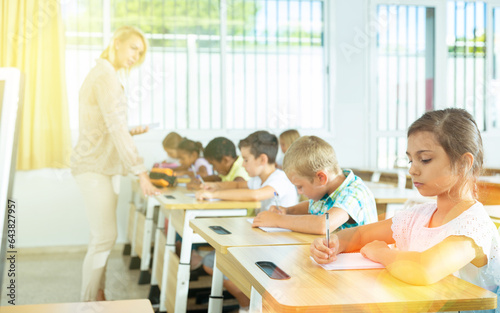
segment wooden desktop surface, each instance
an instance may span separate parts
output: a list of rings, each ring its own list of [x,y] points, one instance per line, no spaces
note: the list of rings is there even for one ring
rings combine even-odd
[[[47,304],[27,305],[5,306],[0,306],[0,312],[3,313],[98,313],[102,312],[109,313],[153,313],[152,305],[148,299],[138,299],[136,300],[126,300],[112,301],[90,302],[69,303]]]
[[[156,198],[163,208],[171,210],[182,209],[184,210],[189,209],[193,210],[198,209],[235,209],[239,208],[250,209],[255,209],[260,208],[261,204],[260,201],[231,201],[227,200],[203,201],[199,201],[193,196],[196,191],[187,190],[186,187],[179,187],[167,188],[163,189],[161,195],[155,196]],[[165,196],[170,196],[174,198],[170,199]]]
[[[258,228],[252,228],[250,223],[246,220],[250,217],[226,217],[222,218],[207,218],[191,220],[190,227],[203,238],[217,251],[226,255],[228,247],[241,246],[284,245],[291,245],[304,244],[308,245],[317,238],[322,236],[293,232],[266,232]],[[209,226],[220,226],[232,233],[230,234],[222,235],[209,228]]]
[[[492,309],[496,307],[497,300],[495,294],[451,275],[434,284],[426,286],[416,286],[407,284],[393,277],[384,269],[330,271],[326,271],[310,259],[309,246],[290,246],[235,247],[229,248],[228,259],[234,266],[239,275],[243,276],[262,296],[263,306],[263,312],[425,312],[485,309]],[[272,280],[259,268],[255,265],[255,261],[271,261],[292,277],[287,280]]]
[[[417,190],[410,189],[392,188],[378,188],[374,187],[370,189],[374,196],[375,200],[377,204],[383,204],[404,203],[407,199],[411,198],[422,197]]]

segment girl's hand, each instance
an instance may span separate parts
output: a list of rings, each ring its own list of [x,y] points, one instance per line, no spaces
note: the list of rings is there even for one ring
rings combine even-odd
[[[329,246],[330,248],[327,247],[326,238],[318,238],[314,240],[310,247],[311,255],[315,261],[319,264],[325,264],[330,263],[336,260],[336,255],[338,254],[339,246],[339,241],[337,236],[338,235],[334,234],[330,236]]]
[[[382,254],[386,253],[390,248],[387,244],[386,242],[382,241],[375,240],[367,244],[362,248],[361,247],[360,253],[365,257],[373,261],[378,262],[380,261],[379,257]]]
[[[197,200],[208,200],[214,198],[213,193],[209,191],[201,190],[197,192],[196,192],[195,196]]]
[[[162,192],[154,186],[151,182],[146,172],[144,172],[139,174],[140,186],[142,191],[145,196],[154,195],[158,195]]]
[[[282,215],[286,215],[287,213],[286,208],[280,206],[278,207],[274,205],[272,205],[269,209],[268,211],[274,213],[280,214]]]
[[[139,126],[132,128],[130,131],[130,133],[132,136],[142,134],[148,132],[149,128],[149,126]]]

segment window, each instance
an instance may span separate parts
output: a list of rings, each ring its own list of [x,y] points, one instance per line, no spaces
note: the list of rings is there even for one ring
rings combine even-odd
[[[314,129],[328,129],[329,104],[328,93],[324,86],[327,79],[327,55],[324,41],[325,9],[323,0],[127,0],[82,0],[63,3],[63,15],[66,27],[67,49],[67,75],[70,104],[71,125],[78,125],[78,91],[85,77],[108,42],[115,28],[126,24],[138,26],[148,37],[150,48],[145,63],[136,71],[132,71],[127,90],[130,108],[129,121],[131,125],[158,123],[164,128],[185,129],[282,129],[291,128]]]
[[[381,4],[376,7],[376,16],[379,27],[376,39],[376,98],[377,114],[375,138],[377,150],[377,168],[391,168],[404,164],[406,147],[405,131],[412,122],[425,111],[433,109],[435,100],[434,90],[435,72],[434,62],[435,58],[434,50],[435,32],[435,11],[433,7],[403,5],[391,5]]]
[[[448,107],[456,107],[468,110],[475,118],[479,128],[483,131],[499,131],[500,103],[497,57],[500,16],[500,2],[497,6],[478,1],[417,1],[412,5],[394,5],[386,4],[382,1],[373,8],[376,18],[385,23],[379,23],[373,60],[376,69],[373,74],[375,88],[377,117],[372,138],[376,142],[377,168],[391,168],[404,165],[406,145],[406,130],[412,122],[426,111]],[[436,60],[448,60],[444,64]],[[437,36],[443,36],[443,40],[439,40]]]

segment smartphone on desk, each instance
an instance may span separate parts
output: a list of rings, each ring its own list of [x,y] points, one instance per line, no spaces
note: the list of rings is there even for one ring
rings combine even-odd
[[[210,230],[211,229],[218,234],[224,235],[229,234],[231,234],[232,233],[223,227],[221,226],[209,226]]]
[[[287,273],[277,266],[272,262],[268,261],[257,261],[255,264],[262,270],[272,279],[282,280],[289,279],[290,277]]]

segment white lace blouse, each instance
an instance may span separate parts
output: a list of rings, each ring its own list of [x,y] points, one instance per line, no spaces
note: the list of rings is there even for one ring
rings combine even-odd
[[[431,228],[427,228],[431,217],[437,208],[437,203],[427,203],[415,206],[407,210],[398,212],[393,218],[392,229],[397,248],[404,251],[416,251],[421,252],[430,248],[439,243],[449,236],[465,236],[471,238],[481,248],[488,258],[488,263],[482,267],[479,268],[470,263],[465,266],[453,275],[496,293],[500,284],[500,255],[499,244],[500,240],[498,231],[481,203],[477,202],[456,218],[442,226]]]

